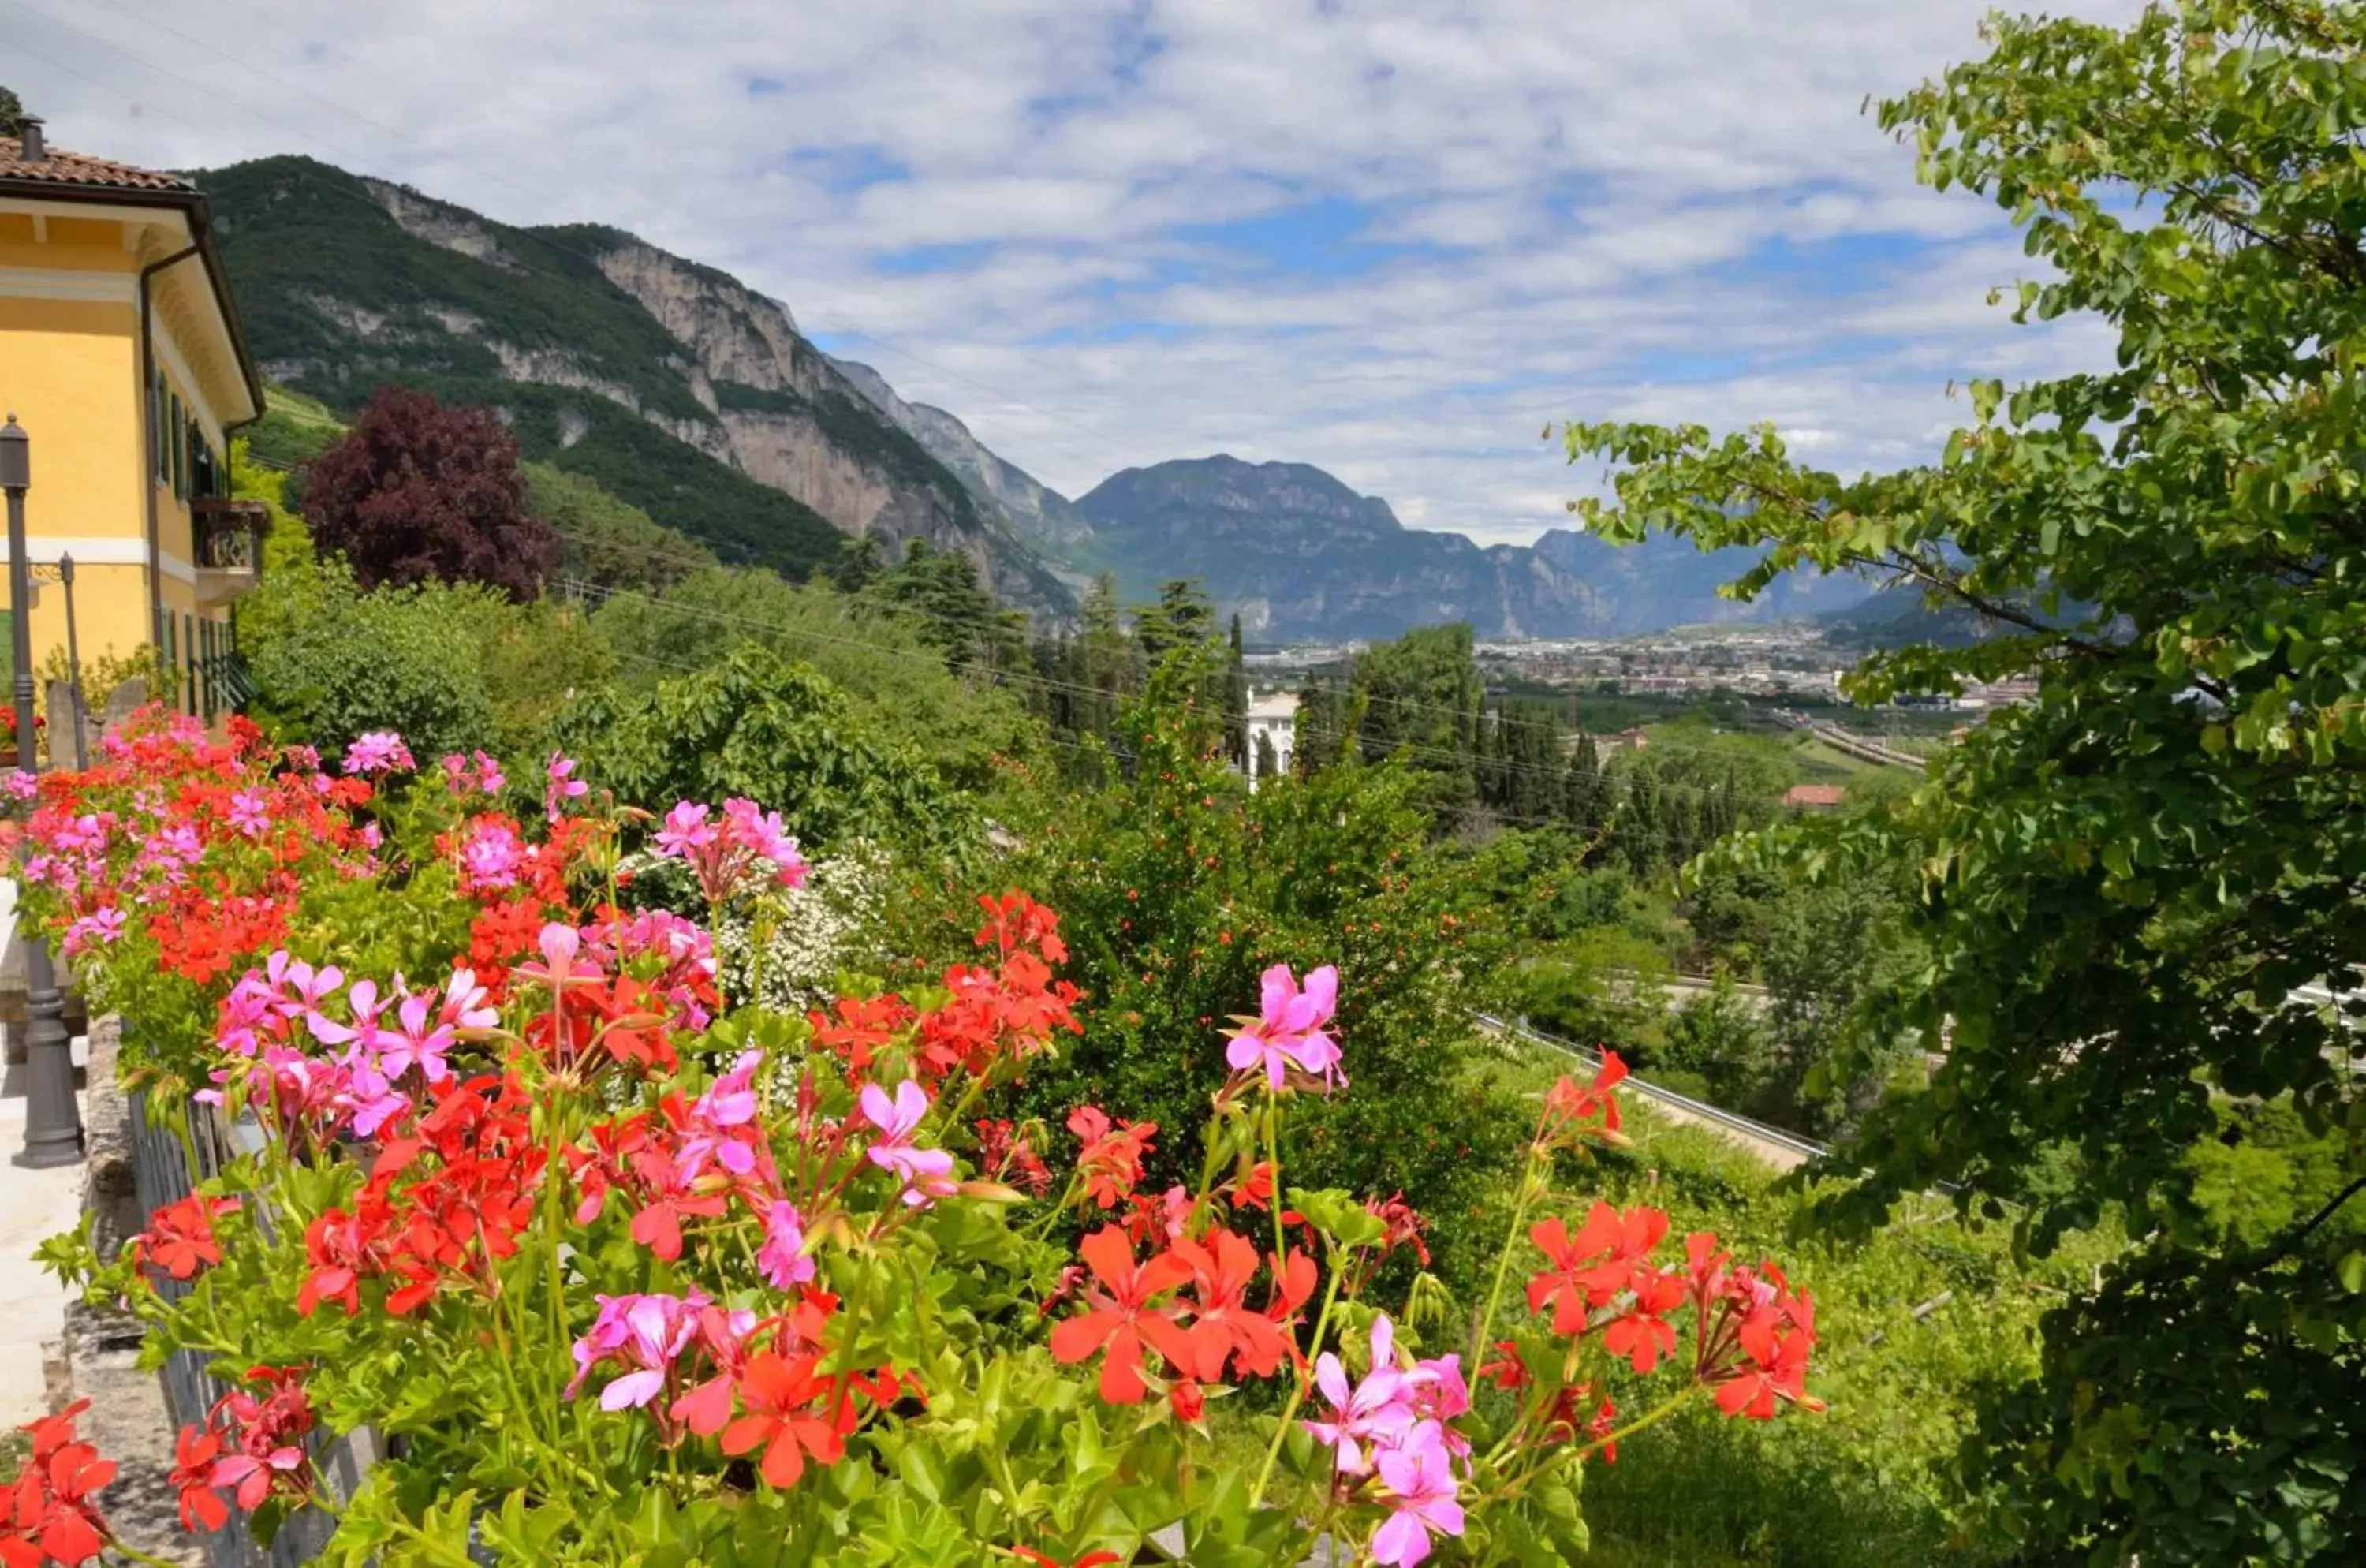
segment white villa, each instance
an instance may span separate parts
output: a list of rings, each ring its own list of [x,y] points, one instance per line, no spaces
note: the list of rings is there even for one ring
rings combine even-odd
[[[1247,774],[1253,790],[1261,775],[1260,760],[1268,749],[1274,761],[1272,772],[1289,773],[1294,753],[1296,715],[1301,702],[1296,694],[1284,692],[1252,696],[1247,710]]]

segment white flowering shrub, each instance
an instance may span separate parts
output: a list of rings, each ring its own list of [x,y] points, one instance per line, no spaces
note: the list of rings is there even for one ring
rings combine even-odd
[[[878,847],[856,841],[828,857],[813,861],[804,886],[740,893],[716,913],[712,924],[719,989],[727,1007],[756,1004],[794,1014],[828,1005],[839,973],[878,951],[877,927],[884,909],[889,859]],[[618,869],[629,877],[637,903],[665,907],[703,919],[708,912],[689,870],[680,862],[650,853],[628,855]]]

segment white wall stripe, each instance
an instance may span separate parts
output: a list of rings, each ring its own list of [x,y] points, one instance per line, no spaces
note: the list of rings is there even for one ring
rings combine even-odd
[[[84,302],[136,304],[137,284],[136,274],[96,272],[62,268],[0,267],[0,298],[17,298]]]

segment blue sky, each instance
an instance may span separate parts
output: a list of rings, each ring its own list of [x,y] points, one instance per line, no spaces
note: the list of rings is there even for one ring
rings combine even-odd
[[[1927,457],[1960,414],[1949,380],[2041,374],[2108,353],[2089,323],[2016,329],[1982,297],[2028,269],[2009,228],[1976,197],[1931,194],[1860,106],[1977,51],[1978,0],[1434,0],[1422,4],[1322,0],[0,0],[0,68],[67,147],[181,167],[294,151],[408,183],[513,222],[603,220],[734,273],[784,301],[825,348],[875,364],[907,398],[950,408],[1006,457],[1073,494],[1121,468],[1211,452],[1318,464],[1391,502],[1406,521],[1495,542],[1531,539],[1599,476],[1567,467],[1538,431],[1559,418],[1774,422],[1816,460],[1851,470]],[[2125,0],[2074,6],[2105,20],[2127,14]]]

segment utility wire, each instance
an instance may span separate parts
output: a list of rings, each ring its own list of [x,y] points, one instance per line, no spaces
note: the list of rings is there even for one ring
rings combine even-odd
[[[558,580],[561,591],[579,601],[637,603],[693,619],[750,632],[763,632],[825,644],[861,649],[884,655],[943,667],[942,657],[930,650],[904,648],[857,636],[847,636],[673,602],[632,590],[570,578]],[[1512,759],[1488,760],[1473,754],[1403,741],[1391,749],[1391,753],[1428,757],[1478,773],[1494,771],[1545,779],[1565,787],[1569,776],[1565,769],[1524,762]],[[1121,697],[1121,694],[1029,672],[971,664],[963,668],[986,679],[1102,700]],[[1637,789],[1655,785],[1660,794],[1705,801],[1723,798],[1720,789],[1665,780],[1648,781],[1620,780],[1604,773],[1593,781],[1605,795],[1632,799]]]

